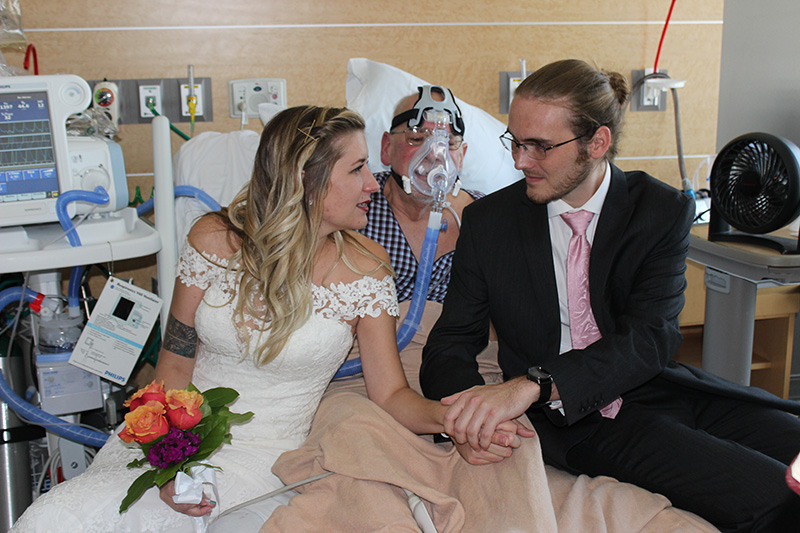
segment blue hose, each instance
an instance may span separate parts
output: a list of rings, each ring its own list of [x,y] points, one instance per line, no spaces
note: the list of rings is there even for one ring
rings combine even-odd
[[[19,302],[20,298],[22,298],[23,292],[22,287],[12,287],[0,291],[0,311],[12,302]],[[28,288],[25,291],[24,299],[29,303],[35,301],[39,295],[39,293]]]
[[[64,193],[59,196],[56,201],[56,211],[59,222],[66,233],[69,244],[74,247],[81,245],[81,241],[73,224],[67,213],[66,207],[70,203],[77,201],[81,201],[101,205],[107,204],[110,200],[107,191],[102,187],[98,185],[93,192],[80,190],[71,190]]]
[[[0,370],[0,399],[23,418],[71,440],[96,447],[101,447],[108,438],[107,434],[91,430],[70,424],[32,405],[16,394],[6,381]],[[18,301],[23,295],[22,287],[13,287],[0,291],[0,309],[13,302]],[[30,289],[25,289],[24,298],[29,303],[39,299],[39,293]]]
[[[406,347],[420,327],[420,323],[426,302],[431,275],[437,247],[437,243],[440,227],[431,228],[430,224],[427,229],[416,274],[414,290],[409,310],[397,334],[397,344],[399,353]],[[361,358],[356,358],[344,362],[332,379],[337,379],[350,376],[362,372]]]
[[[82,276],[83,276],[84,266],[76,266],[72,268],[68,288],[68,308],[73,309],[79,308],[80,304],[80,287]]]
[[[103,446],[108,438],[108,434],[71,424],[30,404],[16,394],[4,378],[2,371],[0,371],[0,399],[7,404],[19,415],[26,420],[41,426],[50,431],[71,440],[98,448]]]
[[[190,197],[195,198],[201,201],[213,211],[217,211],[221,208],[218,202],[212,198],[209,194],[202,190],[193,186],[185,185],[181,185],[174,188],[174,197]],[[137,215],[140,217],[154,208],[154,199],[151,198],[137,206]]]
[[[428,227],[422,249],[415,282],[415,288],[408,313],[397,335],[398,352],[403,350],[411,340],[419,328],[426,301],[434,261],[436,252],[439,228],[432,228]]]

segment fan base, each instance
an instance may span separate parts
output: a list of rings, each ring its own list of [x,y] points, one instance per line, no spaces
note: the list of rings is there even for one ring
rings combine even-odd
[[[729,230],[722,232],[715,232],[709,231],[708,238],[709,241],[732,242],[767,247],[776,251],[783,255],[791,255],[800,254],[800,237],[796,240],[784,237],[772,236],[755,235],[734,230]]]

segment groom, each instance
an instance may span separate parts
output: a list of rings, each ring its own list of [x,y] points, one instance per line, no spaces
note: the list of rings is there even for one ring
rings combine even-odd
[[[603,72],[579,60],[564,60],[542,67],[519,85],[512,103],[507,131],[501,138],[526,178],[465,208],[445,306],[423,352],[420,380],[425,395],[450,405],[445,426],[464,456],[487,447],[496,423],[527,414],[539,435],[545,460],[570,472],[610,476],[668,496],[676,506],[698,513],[724,531],[793,531],[800,523],[800,501],[783,482],[787,466],[800,449],[800,422],[786,411],[800,413],[800,406],[757,389],[739,386],[670,360],[682,341],[678,323],[685,286],[684,270],[694,209],[689,197],[642,172],[624,172],[613,165],[628,95],[627,83],[620,74]],[[487,343],[490,322],[495,326],[499,343],[499,363],[507,381],[498,385],[483,385],[474,357]]]

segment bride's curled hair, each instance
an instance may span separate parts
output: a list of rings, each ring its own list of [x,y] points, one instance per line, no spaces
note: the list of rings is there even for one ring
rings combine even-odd
[[[238,289],[239,296],[234,315],[239,334],[248,344],[248,354],[252,351],[248,330],[269,331],[265,340],[258,342],[257,353],[253,354],[257,365],[266,364],[278,355],[292,333],[305,323],[311,312],[311,282],[324,200],[333,166],[343,154],[342,139],[349,133],[364,130],[364,121],[356,112],[343,108],[300,106],[282,111],[267,124],[261,136],[251,181],[234,199],[227,210],[228,224],[241,241],[241,248],[231,257],[230,265],[242,274]],[[347,231],[337,231],[331,237],[336,243],[340,258],[351,264],[343,254],[344,242],[352,243],[359,252],[371,255]]]

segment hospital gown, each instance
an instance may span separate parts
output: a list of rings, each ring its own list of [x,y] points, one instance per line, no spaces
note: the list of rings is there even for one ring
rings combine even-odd
[[[192,381],[201,391],[218,386],[234,387],[241,395],[230,407],[233,412],[251,411],[256,414],[249,422],[231,427],[232,443],[222,447],[209,457],[209,462],[223,470],[216,474],[220,498],[212,516],[216,516],[226,509],[281,487],[283,483],[271,473],[271,466],[281,453],[297,448],[303,443],[323,392],[352,345],[353,335],[347,320],[384,313],[398,315],[394,284],[391,277],[378,278],[366,276],[353,282],[312,287],[313,311],[308,321],[292,335],[284,349],[274,361],[256,368],[251,357],[241,360],[247,344],[240,340],[234,325],[237,281],[235,274],[226,273],[227,262],[215,256],[206,257],[188,244],[183,247],[179,264],[179,278],[183,284],[207,290],[196,314],[196,327],[200,341]],[[122,515],[117,512],[130,484],[143,470],[125,468],[131,460],[141,457],[140,450],[127,448],[118,437],[112,436],[85,473],[56,487],[36,500],[10,531],[15,533],[58,531],[108,532],[123,533],[193,531],[190,517],[176,512],[161,501],[156,487],[150,489]],[[252,345],[256,344],[259,332],[251,329]]]

